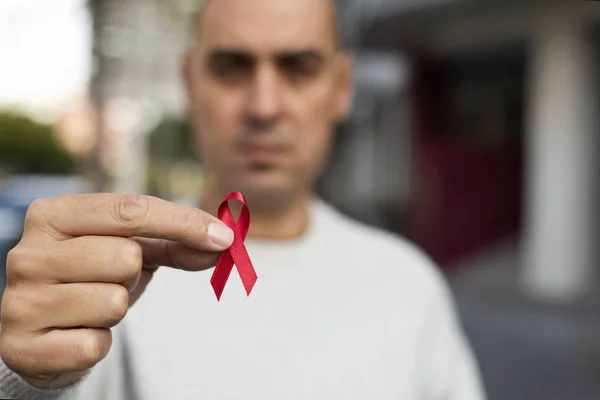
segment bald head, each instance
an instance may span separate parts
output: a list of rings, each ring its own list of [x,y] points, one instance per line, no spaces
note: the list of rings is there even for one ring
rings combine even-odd
[[[306,11],[314,19],[323,21],[327,27],[323,40],[327,41],[331,40],[336,48],[341,48],[342,45],[340,25],[335,5],[332,0],[308,0],[280,1],[274,0],[290,12]],[[244,8],[250,13],[254,10],[258,10],[261,6],[266,7],[270,6],[275,2],[261,0],[249,2],[242,0],[204,0],[200,8],[195,15],[193,27],[194,35],[194,42],[196,43],[204,36],[210,34],[210,30],[203,29],[205,25],[205,19],[212,19],[217,18],[221,14],[226,16],[238,2],[249,3]],[[286,2],[289,7],[284,7]]]
[[[336,124],[349,112],[352,96],[352,70],[350,57],[340,50],[335,9],[331,0],[208,0],[198,18],[199,23],[194,45],[185,57],[184,73],[189,109],[195,125],[199,149],[212,183],[221,192],[242,191],[254,210],[272,213],[290,206],[299,198],[307,198],[327,157]]]

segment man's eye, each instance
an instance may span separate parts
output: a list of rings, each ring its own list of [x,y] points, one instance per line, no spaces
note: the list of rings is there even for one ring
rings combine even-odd
[[[252,71],[252,64],[242,58],[233,57],[229,58],[217,59],[211,63],[211,72],[219,79],[229,83],[234,83],[240,81],[249,77]]]
[[[319,63],[305,61],[291,58],[292,59],[285,59],[280,61],[280,66],[284,73],[293,79],[309,79],[315,77],[319,74],[321,69]]]

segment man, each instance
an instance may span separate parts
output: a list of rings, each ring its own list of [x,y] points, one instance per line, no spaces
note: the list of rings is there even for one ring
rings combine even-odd
[[[334,127],[348,113],[352,95],[351,62],[339,47],[335,12],[329,0],[209,0],[200,16],[196,42],[185,59],[183,74],[199,148],[211,178],[198,210],[143,196],[104,194],[63,196],[34,202],[28,213],[23,238],[7,259],[8,286],[3,300],[0,350],[4,363],[0,375],[3,396],[38,399],[72,398],[91,399],[361,399],[480,400],[483,396],[475,363],[461,332],[444,281],[425,257],[400,239],[349,220],[316,198],[312,191],[331,145]],[[232,231],[214,217],[220,201],[231,191],[241,191],[247,198],[253,216],[247,246],[259,278],[249,298],[234,273],[218,303],[209,282],[216,259],[232,243]]]

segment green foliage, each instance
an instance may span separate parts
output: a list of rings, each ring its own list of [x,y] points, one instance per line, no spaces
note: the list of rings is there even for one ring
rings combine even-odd
[[[165,198],[189,197],[194,198],[198,196],[197,192],[202,183],[202,172],[201,163],[196,154],[193,127],[187,119],[178,117],[169,117],[162,120],[149,136],[149,154],[147,187],[151,194]]]
[[[55,139],[52,126],[38,122],[20,113],[8,111],[0,111],[0,169],[9,173],[26,174],[57,174],[61,175],[73,173],[76,167],[75,161],[68,152],[59,146]]]
[[[192,160],[196,159],[194,149],[193,128],[187,119],[183,118],[170,117],[163,120],[158,125],[150,134],[150,157],[159,159],[168,162],[175,162],[185,160]]]

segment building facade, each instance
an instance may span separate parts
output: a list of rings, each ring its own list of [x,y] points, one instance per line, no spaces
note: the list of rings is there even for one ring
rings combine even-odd
[[[600,2],[534,1],[448,1],[410,2],[380,0],[374,3],[369,15],[371,28],[364,38],[364,48],[405,54],[412,71],[405,94],[410,100],[414,183],[407,219],[402,229],[443,264],[453,262],[496,241],[512,236],[520,238],[520,283],[534,296],[555,299],[571,299],[581,295],[593,286],[600,263],[598,252],[600,217],[599,189],[600,127],[598,118],[600,34]]]

